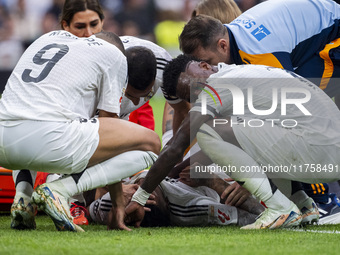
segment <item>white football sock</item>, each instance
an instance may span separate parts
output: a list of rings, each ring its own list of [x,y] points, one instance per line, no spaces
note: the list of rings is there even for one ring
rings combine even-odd
[[[285,196],[290,197],[292,194],[292,184],[291,186],[292,181],[290,180],[278,178],[274,178],[270,180],[277,186],[277,187]]]
[[[289,198],[297,205],[297,206],[300,210],[301,209],[304,207],[306,203],[310,198],[305,192],[304,190],[300,190],[296,192]]]
[[[274,178],[272,181],[285,196],[286,196],[297,205],[297,206],[300,210],[305,204],[309,197],[305,192],[304,190],[299,190],[292,194],[293,190],[292,185],[293,185],[291,180]]]
[[[102,187],[107,185],[116,183],[127,177],[131,176],[140,171],[150,167],[154,163],[157,158],[156,154],[152,152],[138,151],[130,151],[118,155],[112,158],[86,169],[80,176],[78,182],[75,181],[73,176],[69,175],[61,178],[48,184],[48,187],[64,196],[68,198],[85,191],[94,189],[98,187]]]

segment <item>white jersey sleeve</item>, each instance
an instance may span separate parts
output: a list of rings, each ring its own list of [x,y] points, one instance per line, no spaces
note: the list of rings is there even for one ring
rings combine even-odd
[[[120,108],[120,101],[127,78],[127,65],[125,56],[113,45],[94,36],[87,38],[79,38],[65,31],[53,31],[40,37],[26,50],[13,71],[6,85],[5,90],[0,101],[0,120],[20,120],[24,119],[48,121],[71,121],[75,119],[93,117],[97,109],[119,114]]]

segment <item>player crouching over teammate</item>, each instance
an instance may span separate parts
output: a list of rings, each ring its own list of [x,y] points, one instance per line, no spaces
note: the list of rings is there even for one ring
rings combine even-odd
[[[201,62],[185,55],[181,55],[171,62],[164,72],[164,88],[170,95],[179,97],[195,104],[182,124],[169,146],[163,149],[157,160],[152,166],[144,182],[134,195],[126,210],[127,215],[138,215],[137,227],[144,214],[143,206],[149,195],[180,159],[193,138],[197,135],[198,142],[203,152],[215,163],[221,166],[232,165],[239,169],[243,166],[288,166],[292,165],[301,166],[305,164],[339,165],[340,137],[338,128],[340,124],[340,112],[329,97],[312,83],[297,75],[285,70],[265,66],[253,65],[236,66],[221,63],[217,66],[211,66],[205,62]],[[260,173],[236,171],[228,174],[259,199],[268,207],[255,223],[244,227],[246,229],[280,228],[297,226],[301,223],[302,217],[299,208],[278,189],[268,178],[302,181],[312,183],[320,181],[332,181],[340,179],[340,174],[335,172],[320,173],[303,169],[303,171],[289,172]],[[298,125],[288,128],[265,121],[263,125],[256,128],[243,124],[251,119],[261,121],[267,119],[276,119],[278,124],[284,119],[296,120]],[[303,200],[300,196],[300,209],[316,210],[312,200],[306,196]],[[293,88],[286,96],[291,100],[288,104],[282,103],[281,96],[275,97],[273,91],[282,91]],[[215,103],[213,98],[203,96],[202,89],[214,91],[222,101]],[[214,117],[227,120],[229,123],[218,129],[213,126]],[[268,114],[253,114],[266,110]],[[286,112],[282,114],[283,106],[287,106]],[[202,114],[202,110],[206,105],[206,114]],[[307,109],[311,115],[301,111]],[[294,100],[301,104],[293,104]],[[275,99],[277,106],[273,103]],[[306,96],[301,91],[305,92]]]
[[[1,165],[10,169],[26,169],[45,172],[66,174],[63,178],[39,186],[32,194],[22,194],[22,199],[18,199],[13,202],[23,201],[23,205],[15,209],[12,223],[24,226],[31,229],[35,228],[34,215],[31,209],[32,201],[52,218],[58,230],[84,231],[74,224],[69,212],[68,199],[73,195],[102,186],[109,185],[115,213],[111,223],[114,228],[130,230],[124,224],[124,209],[121,180],[149,167],[157,157],[160,149],[159,137],[155,132],[133,123],[119,119],[121,98],[128,79],[127,61],[123,53],[124,49],[118,36],[108,32],[102,32],[87,38],[79,38],[66,31],[53,31],[38,38],[26,51],[19,61],[7,83],[0,102],[0,161]],[[153,63],[153,79],[156,72],[156,61]],[[99,112],[99,118],[94,118],[97,108]]]

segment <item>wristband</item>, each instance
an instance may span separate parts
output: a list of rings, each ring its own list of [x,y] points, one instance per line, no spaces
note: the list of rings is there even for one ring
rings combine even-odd
[[[139,187],[135,193],[134,194],[131,200],[132,201],[136,202],[141,205],[144,206],[149,197],[150,197],[151,193],[146,192],[145,190],[140,187]]]

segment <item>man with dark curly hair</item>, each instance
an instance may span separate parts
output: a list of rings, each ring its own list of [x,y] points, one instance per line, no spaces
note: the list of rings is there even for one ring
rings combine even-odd
[[[281,228],[298,226],[302,219],[301,213],[297,206],[283,194],[267,177],[301,181],[312,183],[319,180],[338,180],[340,175],[330,169],[326,174],[306,168],[306,162],[334,168],[339,164],[338,158],[340,139],[338,130],[340,113],[330,98],[312,83],[294,73],[273,67],[254,65],[227,65],[221,63],[217,66],[212,66],[203,61],[199,61],[184,55],[180,55],[168,65],[164,72],[164,89],[171,95],[175,95],[194,104],[191,110],[173,139],[171,144],[164,148],[156,162],[151,168],[144,182],[134,195],[126,210],[127,214],[137,217],[137,227],[143,215],[143,205],[153,190],[181,158],[185,150],[196,135],[201,149],[214,163],[227,170],[228,174],[259,199],[265,203],[268,208],[255,223],[244,227],[246,229]],[[296,171],[287,173],[289,167],[295,167]],[[216,95],[210,98],[202,91]],[[325,109],[329,116],[326,122],[324,114]],[[300,199],[299,201],[307,203],[309,198]],[[281,97],[274,95],[279,92]],[[245,100],[244,95],[249,95]]]

